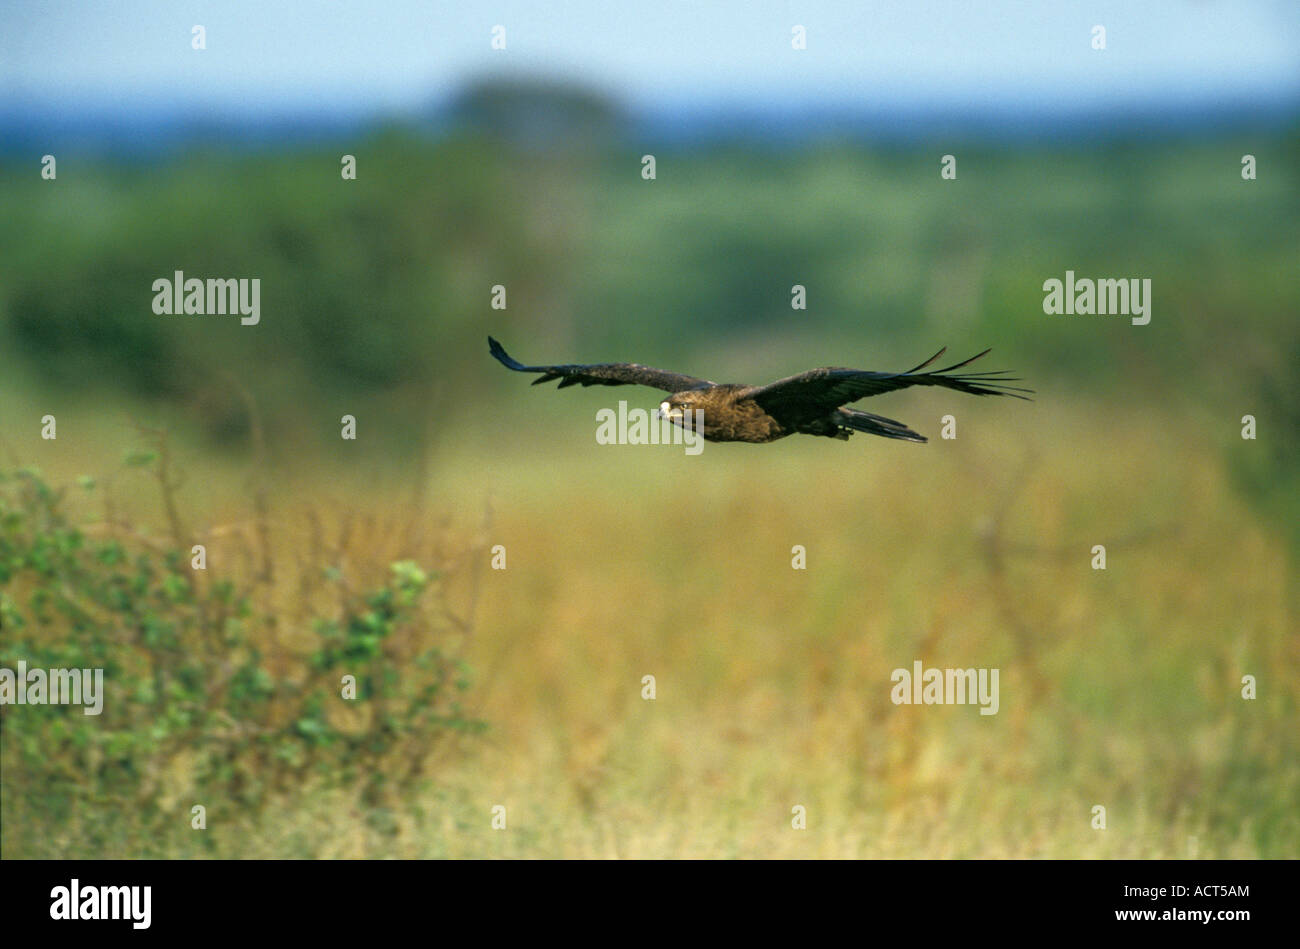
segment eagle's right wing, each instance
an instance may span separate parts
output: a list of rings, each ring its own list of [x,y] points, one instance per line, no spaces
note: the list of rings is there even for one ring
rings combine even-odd
[[[543,373],[532,385],[560,379],[558,388],[579,384],[584,386],[599,385],[643,385],[672,393],[714,385],[706,380],[630,363],[575,365],[525,366],[510,357],[496,340],[488,336],[490,354],[508,368],[520,372]]]

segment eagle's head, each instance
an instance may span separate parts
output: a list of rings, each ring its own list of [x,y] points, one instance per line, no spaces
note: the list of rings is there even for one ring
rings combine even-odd
[[[656,419],[666,419],[674,424],[691,432],[703,432],[703,410],[706,401],[698,397],[700,393],[674,393],[659,403],[659,411],[655,413]]]
[[[665,418],[682,427],[691,427],[692,417],[688,414],[690,410],[696,407],[696,393],[690,392],[679,392],[671,395],[660,404],[656,418]]]

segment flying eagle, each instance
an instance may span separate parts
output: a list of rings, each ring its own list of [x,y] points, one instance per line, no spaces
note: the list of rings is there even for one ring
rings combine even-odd
[[[922,443],[928,440],[899,421],[842,406],[862,398],[917,385],[938,386],[976,395],[1006,395],[1023,399],[1033,390],[1008,385],[1020,379],[1007,376],[1007,370],[948,375],[987,354],[990,350],[942,369],[920,372],[942,356],[946,347],[910,371],[886,372],[836,368],[817,368],[762,386],[722,384],[631,363],[525,366],[509,356],[499,342],[488,336],[490,354],[510,370],[542,374],[533,385],[560,379],[558,388],[574,385],[645,385],[671,394],[660,406],[660,415],[683,427],[695,428],[695,419],[705,440],[767,443],[796,433],[848,439],[854,431]]]

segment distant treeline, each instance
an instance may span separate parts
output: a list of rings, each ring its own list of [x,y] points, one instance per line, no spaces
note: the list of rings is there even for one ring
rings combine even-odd
[[[695,149],[591,137],[555,149],[503,139],[488,129],[435,142],[413,129],[385,128],[363,139],[282,152],[198,148],[161,163],[59,161],[55,178],[43,178],[39,161],[5,160],[5,211],[0,224],[0,372],[33,385],[190,409],[206,435],[231,448],[250,439],[249,404],[257,405],[267,436],[299,430],[305,400],[339,415],[359,405],[384,411],[415,433],[436,403],[450,425],[516,391],[485,354],[489,331],[529,361],[636,360],[715,378],[755,380],[825,363],[902,367],[947,344],[957,353],[994,346],[1001,365],[1031,373],[1041,398],[1111,397],[1138,407],[1175,398],[1232,438],[1234,420],[1253,413],[1281,459],[1297,455],[1296,365],[1300,365],[1300,137],[1280,137],[1048,148],[869,149],[851,144],[760,151],[739,145]],[[1045,314],[1043,283],[1069,271],[1088,279],[1150,280],[1150,323],[1138,327],[1123,316]],[[153,285],[178,271],[189,277],[260,280],[260,321],[252,326],[229,314],[155,315]],[[1288,466],[1275,459],[1245,482],[1273,485]],[[1245,155],[1253,156],[1254,180],[1243,177]]]

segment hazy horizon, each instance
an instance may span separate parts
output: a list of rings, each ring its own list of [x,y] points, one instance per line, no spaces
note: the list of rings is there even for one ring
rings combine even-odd
[[[591,89],[634,114],[831,111],[910,115],[936,111],[985,116],[1018,111],[1033,115],[1234,111],[1297,114],[1300,97],[1300,7],[1276,0],[1237,4],[1162,0],[1134,9],[1120,2],[1064,3],[1045,8],[1007,0],[975,7],[937,0],[863,9],[847,3],[715,3],[704,9],[669,3],[650,9],[611,9],[589,0],[543,10],[505,1],[489,13],[397,0],[379,10],[295,4],[266,8],[241,0],[218,7],[126,0],[109,8],[80,2],[8,10],[0,42],[0,98],[10,122],[53,117],[68,122],[180,114],[233,123],[309,117],[359,120],[420,115],[483,79],[547,80]],[[192,49],[191,28],[203,25],[206,49]],[[491,49],[492,29],[504,26],[506,49]],[[791,48],[795,25],[806,30],[806,49]],[[1105,50],[1093,49],[1092,29],[1105,26]]]

